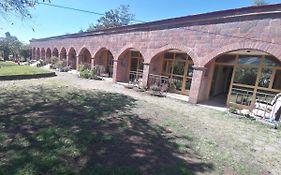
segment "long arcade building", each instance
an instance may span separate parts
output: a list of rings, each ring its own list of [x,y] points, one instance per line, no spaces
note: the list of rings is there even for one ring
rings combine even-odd
[[[96,31],[65,35],[31,40],[33,58],[49,60],[52,56],[67,60],[68,65],[77,70],[79,64],[89,65],[102,65],[112,78],[114,82],[130,82],[132,74],[141,79],[143,85],[151,85],[152,79],[157,79],[162,82],[164,78],[168,79],[170,91],[181,94],[188,95],[191,104],[214,99],[228,106],[234,106],[246,108],[251,108],[257,99],[262,97],[268,100],[281,91],[281,4],[272,4],[274,5],[254,6],[213,12],[176,18],[126,26]]]

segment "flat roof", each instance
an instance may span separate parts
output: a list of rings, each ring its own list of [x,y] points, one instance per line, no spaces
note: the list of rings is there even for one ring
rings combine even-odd
[[[224,10],[210,12],[173,18],[166,19],[148,22],[116,27],[101,30],[97,30],[89,32],[85,32],[70,34],[56,36],[38,39],[31,39],[30,42],[53,40],[59,39],[74,38],[102,35],[120,33],[125,33],[133,31],[148,31],[164,29],[171,28],[178,28],[187,25],[197,24],[200,22],[207,22],[221,20],[232,19],[244,17],[264,15],[271,14],[281,14],[281,3],[276,3],[278,4],[273,4],[257,6],[251,6],[239,8]]]

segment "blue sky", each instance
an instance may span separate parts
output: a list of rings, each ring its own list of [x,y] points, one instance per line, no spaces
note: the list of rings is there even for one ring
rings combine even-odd
[[[182,16],[220,10],[243,7],[244,6],[249,6],[253,4],[253,0],[175,0],[51,0],[52,3],[55,4],[103,13],[110,9],[116,8],[121,4],[126,4],[130,5],[131,12],[135,14],[136,18],[143,21],[150,21],[181,16]],[[11,15],[5,17],[5,19],[0,16],[0,36],[4,36],[4,33],[8,31],[13,35],[17,36],[20,40],[27,43],[32,38],[40,38],[71,33],[75,33],[81,29],[87,28],[91,23],[95,23],[100,16],[91,14],[50,7],[42,5],[38,5],[36,8],[29,10],[33,16],[33,19],[23,20],[19,17],[15,17]],[[281,3],[281,0],[267,0],[271,3]]]

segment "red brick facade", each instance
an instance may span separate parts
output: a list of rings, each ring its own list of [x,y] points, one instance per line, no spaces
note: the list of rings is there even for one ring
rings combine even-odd
[[[114,57],[113,80],[117,81],[126,79],[126,68],[122,60],[128,49],[138,50],[142,55],[145,63],[143,77],[145,83],[152,68],[149,68],[158,63],[152,58],[156,58],[159,53],[172,49],[177,49],[185,52],[192,58],[195,68],[190,93],[190,102],[196,103],[207,98],[207,88],[210,77],[210,72],[214,58],[226,52],[242,49],[253,49],[266,52],[276,57],[281,61],[281,12],[279,12],[281,4],[274,5],[270,5],[258,7],[250,7],[209,13],[171,19],[110,29],[100,31],[54,37],[42,39],[35,39],[31,40],[33,58],[39,58],[40,50],[44,49],[47,55],[48,50],[61,52],[62,48],[65,48],[67,54],[74,49],[78,56],[85,48],[89,50],[94,61],[101,50],[106,49],[110,51]],[[157,67],[153,70],[157,71]]]

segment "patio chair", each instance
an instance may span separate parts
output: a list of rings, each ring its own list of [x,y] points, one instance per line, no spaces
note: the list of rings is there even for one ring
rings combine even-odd
[[[261,100],[257,100],[255,104],[255,108],[252,110],[252,114],[255,116],[261,117],[264,119],[268,119],[271,121],[279,121],[281,113],[281,93],[280,93],[276,95],[273,100],[269,103]]]

